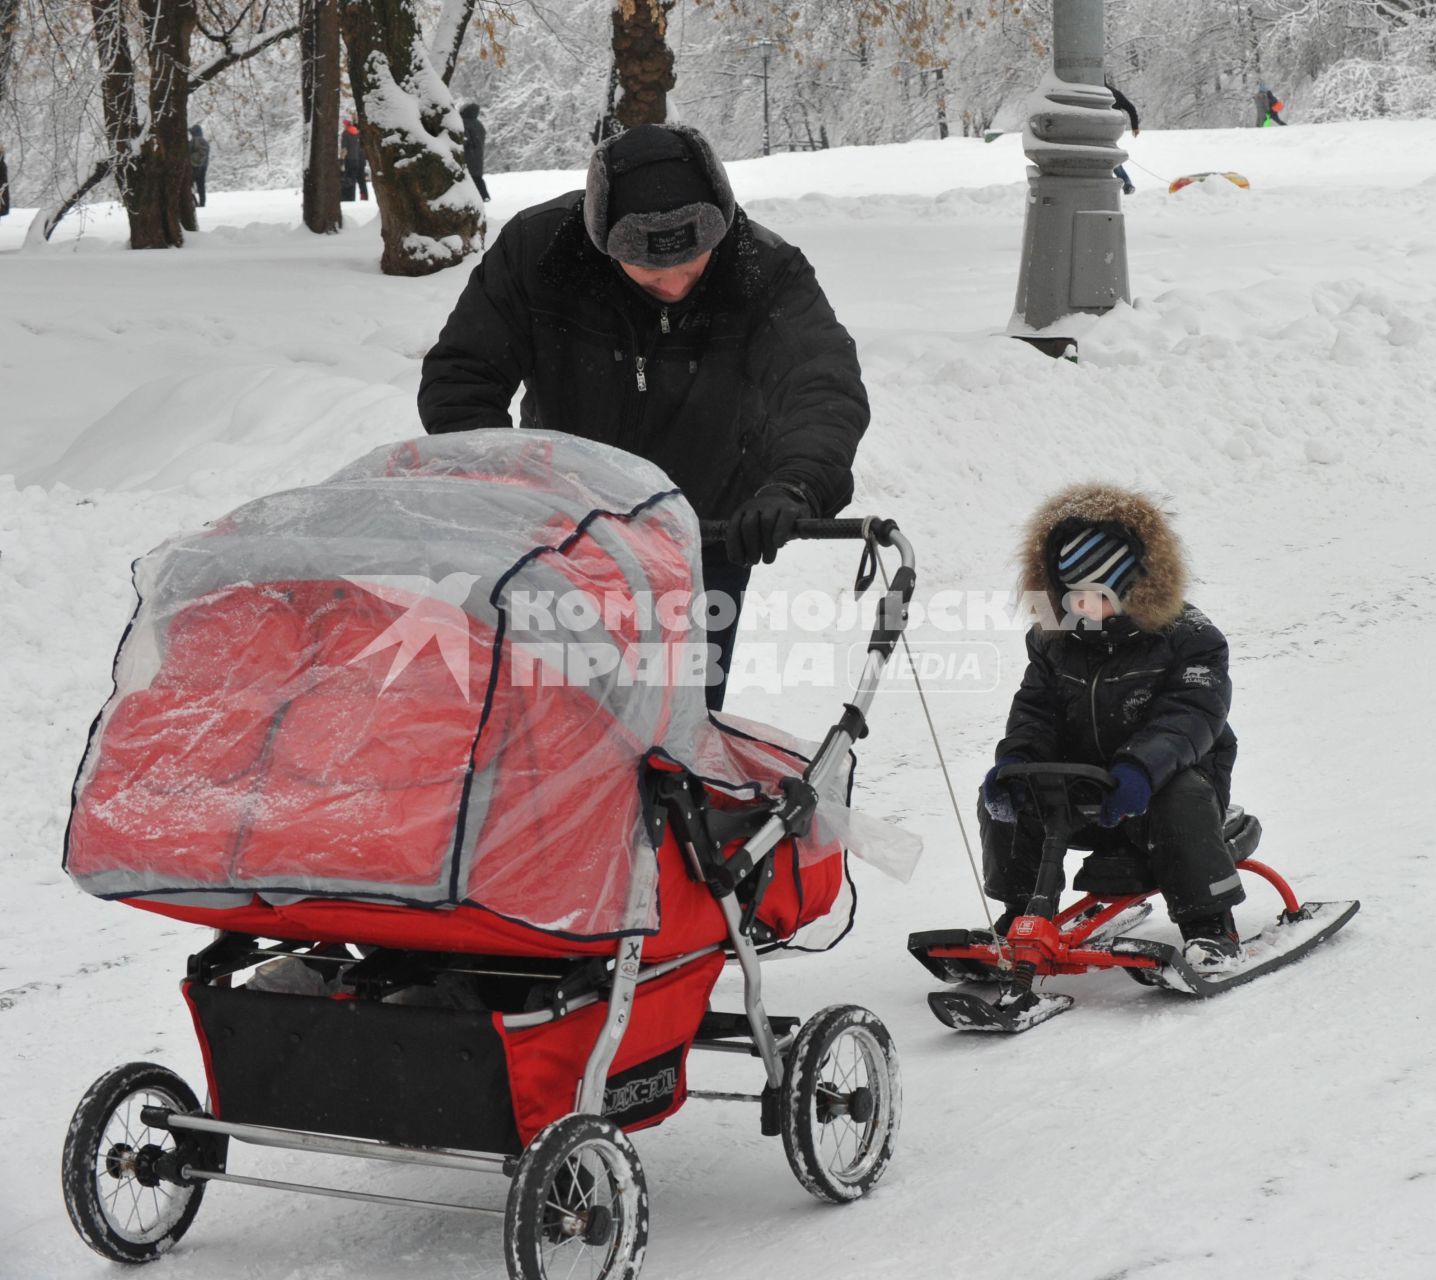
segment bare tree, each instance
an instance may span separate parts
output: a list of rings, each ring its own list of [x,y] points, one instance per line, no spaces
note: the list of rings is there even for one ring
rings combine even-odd
[[[95,89],[102,111],[101,155],[91,158],[88,176],[32,223],[27,239],[48,238],[65,215],[106,179],[113,178],[128,216],[132,248],[178,247],[195,224],[187,119],[190,92],[294,33],[295,27],[262,30],[236,38],[237,21],[218,34],[206,33],[223,51],[203,66],[192,66],[191,43],[199,24],[194,0],[141,0],[133,11],[124,0],[80,0],[91,16],[86,40],[93,40],[99,76]],[[57,20],[45,25],[57,66],[68,69],[71,82],[81,61],[73,49],[61,45],[62,38],[76,30]],[[137,65],[130,43],[133,28],[145,55],[144,69]],[[80,150],[85,120],[74,119],[71,145]],[[207,16],[219,15],[215,0],[206,0]],[[60,4],[54,16],[59,19],[73,16]],[[246,3],[241,18],[254,8]]]
[[[305,127],[305,157],[302,186],[302,214],[305,225],[316,234],[336,233],[342,225],[340,201],[340,166],[337,145],[341,80],[338,0],[302,0],[300,12],[301,94]]]
[[[0,0],[0,100],[5,99],[9,68],[12,60],[19,13],[19,0]]]
[[[511,5],[498,0],[443,0],[429,46],[430,58],[445,85],[451,84],[471,21],[477,13],[477,26],[481,33],[477,56],[482,61],[492,58],[497,66],[503,66],[505,50],[499,39],[500,24],[513,25],[517,20]]]
[[[163,171],[151,129],[142,128],[135,93],[136,77],[122,0],[91,0],[94,20],[94,33],[102,76],[101,91],[110,162],[130,222],[131,248],[171,247],[183,243],[181,217],[166,218]]]
[[[412,0],[340,0],[341,21],[362,142],[373,177],[384,242],[380,269],[387,274],[412,276],[428,274],[456,264],[474,250],[480,227],[481,207],[478,193],[463,164],[462,126],[446,85],[430,64]]]
[[[183,230],[197,230],[189,150],[188,100],[191,45],[197,22],[195,0],[137,0],[145,32],[149,65],[147,145],[151,151],[156,197],[144,209],[127,209],[131,225],[131,248],[177,246],[183,244]],[[146,245],[137,243],[137,216]]]

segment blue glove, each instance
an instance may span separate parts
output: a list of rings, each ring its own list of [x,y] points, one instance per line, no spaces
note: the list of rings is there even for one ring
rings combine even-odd
[[[1002,768],[1013,764],[1026,763],[1025,757],[1016,755],[1008,755],[999,759],[984,777],[981,789],[983,802],[990,816],[996,821],[1002,823],[1015,823],[1017,818],[1018,797],[1014,792],[1014,784],[1009,781],[998,781],[996,775]]]
[[[1134,763],[1122,762],[1113,766],[1110,771],[1116,784],[1103,798],[1098,820],[1100,828],[1114,828],[1125,818],[1139,816],[1147,811],[1152,795],[1152,785],[1144,769]]]

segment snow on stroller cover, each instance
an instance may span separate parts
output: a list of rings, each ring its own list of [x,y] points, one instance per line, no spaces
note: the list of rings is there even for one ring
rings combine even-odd
[[[716,807],[777,793],[779,778],[803,771],[800,746],[774,730],[709,718],[704,701],[705,634],[689,628],[691,597],[701,579],[699,525],[689,505],[656,466],[606,446],[557,433],[492,430],[428,437],[374,451],[322,483],[256,499],[202,530],[170,539],[134,565],[139,604],[115,659],[114,692],[94,724],[75,787],[64,865],[82,889],[180,919],[263,936],[495,954],[571,955],[610,950],[616,934],[645,933],[644,959],[660,959],[723,939],[725,926],[709,892],[687,875],[673,837],[653,830],[643,785],[653,769],[685,770],[703,780]],[[764,898],[760,918],[778,940],[851,900],[842,849],[858,821],[837,795],[825,795],[811,836],[797,839]]]

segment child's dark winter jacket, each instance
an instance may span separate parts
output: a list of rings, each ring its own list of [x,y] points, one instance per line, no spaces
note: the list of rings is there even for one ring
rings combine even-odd
[[[1232,689],[1228,671],[1228,646],[1223,635],[1200,611],[1183,600],[1186,573],[1180,544],[1162,513],[1139,495],[1112,488],[1086,484],[1058,494],[1038,511],[1026,529],[1022,590],[1047,595],[1058,619],[1062,618],[1062,587],[1054,582],[1047,565],[1047,539],[1057,526],[1072,516],[1089,523],[1118,522],[1133,531],[1143,544],[1145,573],[1124,598],[1124,615],[1108,620],[1100,630],[1031,629],[1027,637],[1029,663],[995,756],[1021,756],[1034,761],[1066,760],[1106,766],[1125,759],[1141,765],[1158,791],[1179,772],[1194,766],[1209,777],[1223,806],[1228,803],[1237,741],[1227,721]]]

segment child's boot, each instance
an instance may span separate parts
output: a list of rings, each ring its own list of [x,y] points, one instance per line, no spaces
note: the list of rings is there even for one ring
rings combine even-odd
[[[1189,965],[1200,973],[1225,973],[1235,969],[1241,957],[1241,946],[1232,914],[1229,910],[1222,913],[1179,922],[1179,928],[1184,943],[1183,956]]]

